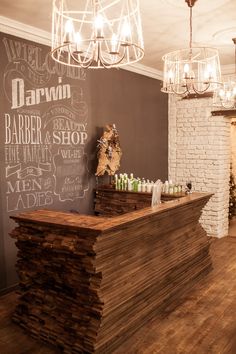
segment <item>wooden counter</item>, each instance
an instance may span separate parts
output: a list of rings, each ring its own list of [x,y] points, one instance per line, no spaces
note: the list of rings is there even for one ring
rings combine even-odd
[[[94,202],[94,208],[96,215],[107,216],[115,216],[123,214],[129,212],[145,208],[146,207],[151,206],[152,200],[152,193],[142,192],[136,192],[124,190],[116,190],[108,186],[100,186],[94,191],[95,195]],[[185,193],[174,193],[170,194],[162,193],[161,195],[161,199],[163,202],[171,200],[185,196]]]
[[[39,210],[25,213],[12,217],[19,225],[11,232],[11,236],[17,240],[18,254],[17,270],[20,278],[20,298],[14,314],[14,320],[35,337],[51,343],[63,349],[65,353],[111,353],[139,328],[147,323],[153,316],[176,303],[179,296],[211,270],[211,261],[209,255],[209,243],[205,232],[198,222],[201,212],[211,195],[195,193],[177,200],[168,202],[157,207],[144,209],[111,218],[81,215],[45,210]]]

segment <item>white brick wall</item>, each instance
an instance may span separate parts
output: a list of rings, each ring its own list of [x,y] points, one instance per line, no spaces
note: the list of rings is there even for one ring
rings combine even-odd
[[[236,178],[236,125],[233,124],[231,126],[231,156],[232,166],[232,170],[235,180]],[[234,123],[236,124],[236,122]],[[235,122],[235,119],[234,120]]]
[[[230,119],[223,116],[212,116],[212,98],[191,99],[181,100],[169,94],[169,178],[177,183],[185,184],[187,180],[191,179],[194,191],[215,193],[204,209],[201,219],[202,224],[209,236],[222,237],[228,235],[228,212],[230,157],[231,152],[230,135]]]

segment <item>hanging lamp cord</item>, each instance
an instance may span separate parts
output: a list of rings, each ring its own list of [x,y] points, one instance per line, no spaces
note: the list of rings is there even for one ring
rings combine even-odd
[[[192,56],[192,5],[190,8],[190,44],[189,42],[190,49],[190,53]]]
[[[189,42],[190,54],[190,59],[192,55],[192,35],[193,31],[192,20],[192,9],[196,0],[185,0],[186,3],[187,1],[188,6],[190,9],[189,23],[190,31],[190,38]]]

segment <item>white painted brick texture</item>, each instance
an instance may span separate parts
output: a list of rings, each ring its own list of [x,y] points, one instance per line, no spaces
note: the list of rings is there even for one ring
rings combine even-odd
[[[231,156],[232,166],[232,170],[235,180],[236,178],[236,125],[232,125],[231,128]],[[234,120],[235,122],[235,119]]]
[[[169,98],[169,178],[178,183],[185,184],[187,180],[191,180],[193,184],[193,190],[201,192],[209,192],[214,194],[204,209],[202,216],[200,221],[207,232],[209,236],[222,237],[228,235],[228,219],[229,181],[230,159],[231,150],[230,137],[230,119],[223,116],[212,116],[212,98],[206,98],[181,100],[171,95]]]

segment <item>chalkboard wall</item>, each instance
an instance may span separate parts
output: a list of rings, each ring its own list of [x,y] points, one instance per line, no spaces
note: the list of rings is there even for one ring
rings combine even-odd
[[[48,208],[68,211],[76,210],[82,213],[92,213],[93,205],[93,189],[95,185],[94,175],[97,163],[96,154],[97,139],[101,136],[104,126],[108,123],[115,123],[119,134],[123,153],[120,172],[132,172],[137,176],[153,179],[167,179],[168,97],[160,92],[160,81],[156,80],[124,70],[85,70],[63,66],[53,61],[50,56],[49,47],[1,33],[0,38],[1,67],[0,68],[2,84],[0,102],[1,118],[0,141],[1,196],[0,245],[0,290],[9,287],[17,282],[15,270],[16,250],[13,240],[8,235],[10,230],[15,226],[8,216],[21,212],[38,208]]]

